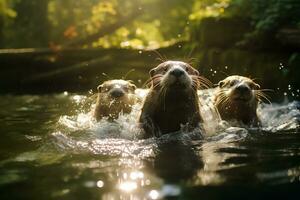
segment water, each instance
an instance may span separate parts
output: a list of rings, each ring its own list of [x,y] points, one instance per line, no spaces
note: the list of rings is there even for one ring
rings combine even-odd
[[[105,120],[96,123],[91,117],[90,109],[93,105],[93,98],[87,96],[64,93],[57,95],[33,96],[1,96],[0,103],[0,131],[1,135],[0,146],[0,199],[182,199],[222,199],[226,198],[235,199],[261,199],[272,198],[297,199],[300,193],[300,144],[299,123],[300,117],[299,102],[285,102],[281,104],[261,105],[259,109],[263,125],[263,129],[246,129],[224,125],[220,128],[207,127],[211,131],[201,139],[195,137],[196,133],[177,133],[159,138],[144,140],[140,139],[141,133],[136,124],[138,115],[141,105],[135,106],[132,114],[120,116],[116,123],[110,123]]]

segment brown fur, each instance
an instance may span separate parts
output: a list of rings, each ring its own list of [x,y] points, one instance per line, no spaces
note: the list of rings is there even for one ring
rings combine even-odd
[[[157,138],[163,134],[174,132],[180,130],[182,125],[187,125],[188,130],[192,130],[199,126],[199,124],[202,120],[199,109],[197,93],[197,89],[199,88],[199,72],[187,63],[176,61],[166,61],[150,71],[151,88],[144,102],[140,118],[140,122],[145,132],[145,138],[156,136]],[[184,74],[179,76],[176,80],[175,75],[171,74],[175,69],[175,68],[180,71],[176,71]]]
[[[94,112],[94,116],[98,122],[100,120],[104,117],[107,117],[110,121],[118,118],[120,113],[125,113],[127,114],[131,112],[132,108],[136,101],[136,97],[134,93],[137,86],[128,81],[122,80],[111,80],[105,82],[98,87],[98,96]]]
[[[235,76],[230,76],[223,80],[219,82],[218,86],[218,90],[215,96],[214,104],[218,110],[221,118],[232,123],[232,125],[241,124],[249,126],[259,126],[260,122],[257,113],[257,108],[259,100],[259,96],[257,95],[257,91],[259,91],[260,86],[252,80],[246,77],[234,75]]]

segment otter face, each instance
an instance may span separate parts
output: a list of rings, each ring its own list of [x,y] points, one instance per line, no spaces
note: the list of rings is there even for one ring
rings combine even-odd
[[[193,84],[193,77],[191,76],[199,76],[199,72],[191,66],[189,64],[179,61],[165,61],[167,62],[162,63],[155,68],[150,71],[150,75],[152,79],[154,85],[156,85],[157,81],[157,79],[159,79],[159,83],[161,87],[176,88],[190,88]]]
[[[238,102],[247,102],[252,101],[255,97],[256,99],[255,90],[259,90],[260,86],[247,77],[240,76],[234,75],[236,76],[230,76],[223,80],[218,83],[219,87],[224,90],[225,93],[228,98],[233,101]]]
[[[114,99],[120,99],[128,94],[132,94],[135,92],[136,86],[128,81],[122,80],[110,80],[112,81],[107,81],[97,87],[99,93],[106,94],[111,98]]]

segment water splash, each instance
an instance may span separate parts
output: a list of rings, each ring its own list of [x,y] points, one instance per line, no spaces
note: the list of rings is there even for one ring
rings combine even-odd
[[[73,152],[89,152],[94,154],[127,156],[136,157],[151,157],[155,151],[155,147],[160,143],[168,142],[175,140],[185,142],[189,142],[193,140],[198,140],[196,131],[192,133],[180,132],[170,135],[166,135],[158,139],[140,140],[142,133],[138,125],[138,118],[142,106],[142,102],[134,106],[131,114],[121,114],[114,122],[110,122],[105,119],[97,122],[93,119],[90,109],[85,112],[80,112],[73,116],[62,115],[58,122],[58,129],[49,136],[55,141],[56,147]],[[201,112],[205,121],[203,125],[207,133],[205,136],[205,141],[210,142],[220,142],[227,143],[242,140],[248,137],[249,133],[249,129],[237,127],[231,127],[225,122],[220,120],[213,110],[212,101],[212,95],[214,90],[204,90],[199,92],[200,102],[202,108]],[[299,128],[300,111],[299,110],[299,102],[290,102],[292,103],[274,104],[259,104],[258,113],[262,122],[262,130],[270,132],[285,131],[294,130]],[[84,104],[88,99],[77,95],[72,98],[78,104]],[[145,97],[148,91],[140,89],[136,92],[141,98]]]
[[[279,131],[291,131],[299,129],[300,125],[300,103],[295,101],[294,101],[290,103],[285,102],[281,104],[261,104],[258,109],[258,114],[260,117],[262,123],[263,129],[263,130],[273,132],[275,133]]]

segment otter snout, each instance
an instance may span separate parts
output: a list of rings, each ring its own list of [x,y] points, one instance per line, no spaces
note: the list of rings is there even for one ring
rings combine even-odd
[[[241,84],[242,85],[238,85],[236,88],[236,89],[239,93],[243,95],[246,94],[246,95],[250,93],[251,91],[251,90],[247,85]]]
[[[246,84],[240,83],[242,84],[237,85],[234,89],[233,91],[233,95],[234,99],[239,100],[244,100],[242,101],[248,100],[252,98],[252,91],[250,87]]]
[[[188,75],[182,67],[178,66],[174,66],[170,68],[167,74],[166,74],[163,83],[170,86],[172,85],[177,86],[181,86],[186,87],[190,86],[191,82],[189,75]]]
[[[182,70],[184,69],[176,68],[174,69],[173,69],[170,71],[170,75],[172,75],[178,78],[184,75],[186,73]]]
[[[119,98],[124,96],[125,94],[125,92],[120,88],[114,88],[116,89],[112,89],[110,92],[111,97],[115,98]]]

